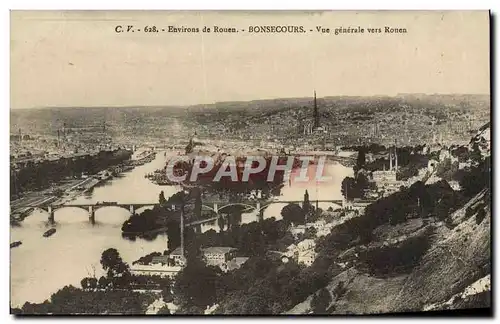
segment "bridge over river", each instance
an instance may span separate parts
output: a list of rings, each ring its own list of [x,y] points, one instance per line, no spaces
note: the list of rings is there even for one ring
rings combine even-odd
[[[288,204],[292,203],[302,205],[304,201],[292,200],[247,200],[233,203],[223,202],[217,202],[203,203],[202,209],[213,211],[216,215],[210,218],[198,220],[185,224],[185,226],[198,226],[205,224],[215,223],[218,218],[222,217],[223,210],[232,206],[240,206],[245,207],[245,212],[256,212],[258,220],[263,218],[263,210],[273,204]],[[38,209],[45,211],[48,215],[48,219],[49,223],[55,223],[55,211],[64,208],[79,208],[88,211],[89,219],[92,224],[95,224],[95,213],[97,209],[108,207],[114,207],[126,209],[132,215],[139,209],[145,207],[151,207],[160,206],[160,203],[134,203],[102,202],[104,203],[74,204],[52,204],[52,203],[37,205],[24,205],[19,207]],[[317,208],[319,203],[332,203],[341,206],[345,205],[343,200],[314,200],[310,203],[315,203]],[[182,204],[170,204],[170,209],[183,211]]]

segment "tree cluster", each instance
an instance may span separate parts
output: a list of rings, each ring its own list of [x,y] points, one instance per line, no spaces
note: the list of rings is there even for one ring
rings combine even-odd
[[[346,200],[352,200],[357,198],[361,199],[365,197],[366,191],[371,188],[371,184],[365,174],[362,173],[358,173],[355,178],[351,177],[347,177],[342,181],[341,188],[341,192]]]
[[[76,158],[61,158],[55,161],[45,160],[36,163],[32,161],[27,162],[27,166],[17,170],[11,170],[10,183],[10,192],[12,198],[25,191],[31,191],[44,189],[49,187],[52,183],[56,183],[68,177],[74,177],[79,176],[83,173],[93,174],[124,162],[130,158],[132,152],[124,150],[119,150],[115,151],[101,151],[95,156],[88,155]]]
[[[28,315],[33,314],[47,315],[48,314],[59,314],[63,315],[76,314],[102,315],[106,314],[135,315],[145,314],[148,305],[152,303],[155,299],[154,295],[135,292],[128,290],[113,290],[103,291],[99,290],[95,291],[83,290],[70,286],[66,286],[53,294],[49,300],[39,304],[26,302],[19,311],[20,314]]]

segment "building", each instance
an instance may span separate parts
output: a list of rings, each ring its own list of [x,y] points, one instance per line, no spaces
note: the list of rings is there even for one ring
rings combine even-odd
[[[384,196],[389,195],[400,190],[400,188],[403,182],[397,180],[398,162],[397,148],[395,147],[389,150],[389,170],[386,171],[384,165],[384,170],[380,171],[380,170],[372,172],[371,181],[375,182],[376,185],[379,191],[382,192]]]
[[[450,180],[452,181],[448,181],[448,183],[453,190],[456,191],[460,191],[462,189],[458,181],[454,180]]]
[[[159,256],[156,256],[152,257],[151,265],[152,264],[159,264],[163,265],[173,263],[173,260],[167,255],[163,255]]]
[[[325,227],[326,225],[326,221],[323,219],[321,219],[313,223],[306,223],[306,228],[308,228],[312,227],[316,229],[317,230],[319,230]]]
[[[281,260],[283,263],[287,263],[291,259],[295,260],[296,262],[305,264],[305,265],[309,266],[313,263],[316,258],[317,254],[315,251],[315,247],[316,245],[314,239],[307,239],[298,243],[297,245],[293,244],[287,247],[286,252],[282,253]]]
[[[291,227],[290,230],[291,234],[295,236],[293,237],[297,237],[300,234],[304,234],[306,229],[306,226],[304,225],[296,225],[298,226]]]
[[[304,264],[307,266],[311,266],[314,261],[315,261],[317,254],[313,249],[309,249],[309,250],[299,252],[298,255],[297,262],[300,263]]]
[[[147,265],[133,265],[131,268],[131,273],[135,275],[143,275],[152,276],[157,275],[155,276],[174,278],[183,267],[179,266],[173,266],[157,264],[151,264]]]
[[[202,249],[202,254],[203,258],[208,265],[223,267],[225,263],[233,259],[235,256],[236,249],[229,247],[208,247]]]
[[[249,258],[247,257],[234,257],[234,258],[225,263],[221,268],[222,270],[226,272],[235,270],[240,268]]]
[[[369,205],[373,203],[375,200],[363,199],[355,199],[352,201],[346,202],[346,204],[345,208],[352,210],[356,210],[360,212],[364,212],[365,208]],[[386,189],[388,188],[390,191],[394,189],[392,184],[393,183],[386,183]],[[398,181],[393,185],[398,185],[397,190],[395,191],[399,190],[399,186],[402,184]]]
[[[304,251],[312,249],[314,249],[316,245],[314,240],[312,239],[306,239],[298,243],[297,244],[297,250],[300,251]]]
[[[178,247],[172,251],[169,255],[169,259],[172,259],[176,265],[184,266],[186,264],[186,260],[182,252],[182,248],[180,247]]]
[[[398,169],[398,160],[397,151],[395,147],[393,153],[391,149],[389,151],[389,170],[385,170],[385,164],[384,166],[384,170],[373,171],[372,174],[372,180],[378,184],[378,183],[386,181],[396,181],[396,176]],[[393,164],[393,160],[394,162],[394,167]]]
[[[314,106],[313,111],[313,118],[312,122],[307,122],[301,126],[302,128],[303,135],[321,134],[325,134],[328,133],[328,127],[325,125],[321,126],[320,123],[320,118],[318,108],[316,95],[316,91],[314,91],[314,97],[313,102]]]

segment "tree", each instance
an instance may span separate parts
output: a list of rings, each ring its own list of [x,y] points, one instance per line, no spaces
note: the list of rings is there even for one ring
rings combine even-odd
[[[175,304],[180,305],[184,310],[194,306],[203,309],[207,306],[212,305],[216,302],[217,296],[216,297],[217,283],[222,273],[219,268],[208,266],[201,260],[194,258],[188,260],[187,266],[178,273],[174,286],[174,296]]]
[[[195,197],[194,208],[194,212],[196,219],[201,219],[202,203],[201,192],[202,191],[198,189],[196,190],[195,191]]]
[[[168,303],[173,301],[173,296],[171,292],[171,288],[170,285],[167,287],[163,287],[161,294],[162,298],[165,303]]]
[[[342,182],[341,188],[341,192],[345,199],[347,200],[351,200],[357,196],[356,193],[356,182],[354,178],[350,177],[346,177]]]
[[[470,158],[473,163],[476,164],[480,163],[482,160],[482,155],[480,150],[479,145],[477,142],[474,142],[472,146],[472,151],[470,154]]]
[[[365,166],[366,162],[365,148],[364,147],[360,147],[358,151],[358,154],[356,164],[353,169],[355,173],[361,169]]]
[[[307,215],[308,215],[311,209],[311,207],[309,197],[308,191],[306,189],[304,196],[303,206],[303,210],[306,216]]]
[[[117,250],[113,248],[109,248],[102,253],[100,262],[103,268],[107,273],[108,278],[112,278],[123,277],[130,274],[128,265],[125,263],[123,261]]]
[[[406,180],[410,178],[418,175],[419,169],[418,164],[414,163],[409,163],[406,167],[402,167],[398,169],[398,171],[397,175],[399,180]]]
[[[360,173],[358,173],[356,179],[356,188],[355,192],[357,193],[357,198],[364,198],[365,194],[365,191],[370,187],[370,183],[368,179],[364,174]]]
[[[315,228],[311,226],[311,227],[305,229],[304,236],[303,234],[303,239],[315,239],[316,237],[317,232],[316,228]]]
[[[304,224],[305,222],[305,215],[304,211],[299,205],[295,204],[289,204],[282,208],[281,214],[283,218],[284,221],[288,223],[292,223],[295,225],[300,224]]]
[[[189,141],[188,145],[185,148],[185,153],[186,155],[191,153],[193,152],[194,144],[192,139],[192,137]]]
[[[110,280],[103,276],[101,276],[98,281],[98,287],[102,289],[104,289],[108,288],[109,284],[110,284]]]
[[[330,292],[325,288],[322,288],[320,291],[315,294],[314,295],[311,302],[311,308],[314,314],[327,314],[327,310],[332,300]]]
[[[162,190],[159,195],[159,201],[160,205],[163,205],[161,206],[166,205],[164,204],[168,201],[165,198],[164,193]]]
[[[451,152],[453,156],[457,157],[459,162],[466,162],[469,157],[469,152],[467,147],[465,146],[460,146]]]
[[[220,229],[220,233],[222,233],[224,230],[225,224],[225,220],[223,216],[221,215],[219,215],[218,220],[218,225]]]
[[[179,246],[180,246],[181,238],[180,224],[177,220],[172,220],[166,223],[167,231],[166,229],[168,239],[167,246],[169,250],[172,250]]]
[[[98,282],[96,278],[90,277],[86,277],[82,279],[81,282],[82,289],[93,289],[97,288]]]

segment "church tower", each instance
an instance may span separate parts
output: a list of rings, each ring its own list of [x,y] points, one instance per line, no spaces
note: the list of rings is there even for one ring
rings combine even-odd
[[[314,129],[320,127],[319,121],[319,117],[317,104],[316,91],[314,91],[314,110],[313,114],[314,120]]]

